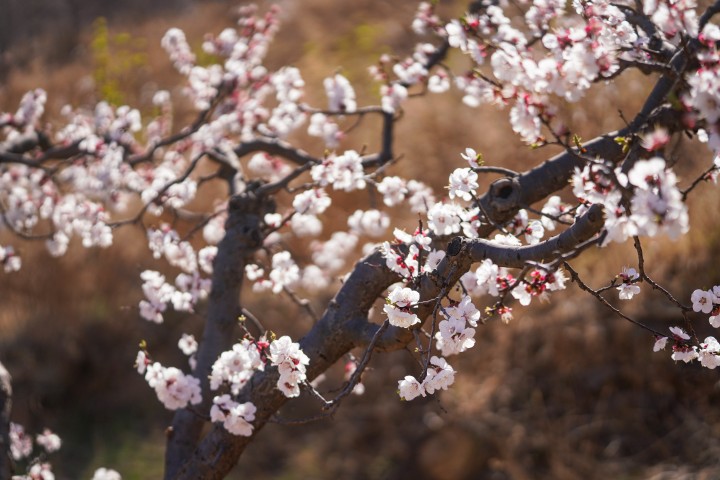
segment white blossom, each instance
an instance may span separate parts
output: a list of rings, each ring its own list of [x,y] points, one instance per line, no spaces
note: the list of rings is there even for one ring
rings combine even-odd
[[[423,386],[418,380],[411,376],[407,376],[398,382],[398,391],[399,395],[402,400],[410,401],[420,396],[426,396],[426,394]]]
[[[91,480],[122,480],[121,475],[116,471],[112,469],[101,467],[95,471]]]

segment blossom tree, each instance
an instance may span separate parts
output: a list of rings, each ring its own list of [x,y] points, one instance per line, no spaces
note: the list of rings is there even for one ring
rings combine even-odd
[[[441,19],[434,3],[420,3],[411,27],[421,40],[407,58],[383,56],[369,70],[381,93],[376,105],[359,105],[353,85],[338,72],[322,83],[328,103],[314,106],[305,101],[305,83],[298,68],[287,66],[271,71],[262,62],[279,27],[278,11],[242,7],[237,26],[207,37],[202,48],[216,63],[200,64],[181,30],[170,29],[161,41],[174,67],[188,80],[184,92],[198,113],[188,125],[174,125],[173,96],[165,90],[154,93],[155,114],[143,119],[137,108],[99,103],[90,111],[66,106],[61,123],[48,125],[43,121],[47,92],[28,91],[15,112],[0,113],[0,217],[3,228],[18,240],[41,239],[53,256],[63,256],[73,240],[88,248],[111,248],[116,230],[131,225],[142,225],[150,252],[176,272],[175,279],[149,269],[140,274],[144,298],[138,300],[138,317],[162,325],[167,312],[202,312],[205,322],[202,338],[184,335],[178,345],[191,361],[186,372],[152,357],[152,345],[141,344],[135,367],[174,416],[168,436],[164,473],[167,479],[217,479],[225,477],[254,437],[285,403],[305,393],[319,400],[316,418],[330,416],[350,393],[362,390],[361,378],[375,353],[407,349],[417,358],[417,370],[389,385],[405,402],[449,388],[455,379],[452,357],[473,349],[478,326],[497,319],[511,321],[513,305],[531,306],[571,282],[619,316],[648,331],[656,351],[670,348],[672,359],[714,368],[720,364],[720,343],[713,337],[697,338],[690,312],[702,312],[713,327],[720,327],[720,285],[697,289],[687,303],[650,277],[644,263],[643,240],[653,237],[675,239],[689,231],[688,197],[703,181],[715,182],[720,165],[720,30],[710,19],[720,11],[720,1],[700,9],[693,0],[534,2],[477,1],[458,19]],[[522,172],[491,165],[470,145],[458,145],[455,155],[467,165],[448,172],[447,192],[436,192],[420,180],[400,177],[401,156],[395,150],[395,127],[406,104],[454,89],[469,108],[506,107],[511,128],[529,148],[556,147],[561,152]],[[561,112],[562,105],[578,103],[594,84],[619,81],[635,69],[655,82],[641,109],[616,129],[585,142]],[[284,295],[315,315],[305,296],[332,288],[336,293],[302,338],[291,339],[247,306],[247,295]],[[572,260],[592,248],[611,248],[613,243],[631,243],[637,256],[603,287],[594,288],[572,267]],[[657,290],[677,311],[684,324],[659,332],[624,313],[610,299],[631,300],[645,287]],[[8,478],[15,462],[31,455],[33,439],[9,419],[10,376],[0,368],[0,443],[8,453],[0,457],[1,477]],[[681,134],[707,144],[709,161],[693,181],[680,181],[672,168],[683,160],[667,147]],[[315,380],[358,347],[363,353],[348,366],[345,385],[326,398]],[[343,150],[343,142],[364,119],[376,119],[378,151]],[[323,220],[336,197],[346,191],[366,200],[341,226]],[[0,247],[0,263],[9,276],[23,265],[13,241]],[[413,229],[392,228],[390,209],[403,209],[417,220]],[[53,478],[49,464],[36,461],[21,478]],[[35,440],[48,453],[60,447],[58,438],[47,431]],[[291,140],[303,135],[317,138],[312,151],[301,150]],[[497,176],[485,192],[478,191],[482,177]],[[101,469],[94,478],[120,478],[117,472]],[[199,198],[215,200],[209,211],[197,208]],[[461,57],[464,67],[450,67],[451,56]]]

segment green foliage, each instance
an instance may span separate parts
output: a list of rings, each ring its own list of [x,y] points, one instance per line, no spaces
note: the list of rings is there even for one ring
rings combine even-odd
[[[195,64],[199,66],[206,67],[215,64],[223,64],[223,59],[216,55],[206,52],[202,47],[202,42],[196,46],[192,46],[192,50],[195,55],[196,59]]]
[[[367,66],[376,63],[381,54],[389,52],[389,48],[380,44],[378,38],[382,30],[379,26],[363,23],[353,28],[352,31],[342,37],[338,42],[335,48],[339,64],[343,65],[343,72],[352,82],[354,70],[360,72],[364,75],[367,70]]]
[[[134,37],[127,33],[111,34],[107,24],[107,20],[103,17],[98,17],[93,24],[93,33],[91,45],[94,66],[93,75],[98,96],[109,103],[115,105],[120,105],[124,103],[128,85],[136,70],[147,65],[147,56],[144,52],[146,45],[145,39]]]

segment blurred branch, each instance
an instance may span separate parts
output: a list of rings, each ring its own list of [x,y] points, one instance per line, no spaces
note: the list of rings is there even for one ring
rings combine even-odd
[[[634,245],[638,258],[638,267],[641,278],[652,286],[652,288],[661,292],[666,298],[677,306],[681,311],[685,312],[692,311],[692,307],[683,304],[676,299],[671,293],[648,276],[645,269],[645,260],[640,239],[637,235],[633,237]]]
[[[12,145],[0,144],[0,164],[5,163],[10,163],[21,164],[29,167],[38,168],[42,168],[47,161],[52,160],[65,160],[71,158],[80,153],[78,141],[69,145],[63,146],[49,146],[42,154],[35,157],[29,158],[23,154],[30,151],[37,146],[26,150],[27,144],[18,152]]]
[[[291,161],[299,165],[314,164],[322,163],[322,159],[314,157],[301,149],[295,148],[290,144],[284,141],[277,139],[256,139],[251,141],[243,142],[234,149],[235,154],[242,157],[251,153],[262,152],[281,157]]]
[[[702,31],[705,26],[714,15],[720,13],[720,1],[716,1],[708,7],[701,17],[698,23],[699,25],[698,30]]]
[[[204,125],[208,123],[209,119],[219,104],[232,90],[231,85],[227,84],[222,84],[207,108],[199,112],[193,123],[186,127],[178,133],[174,134],[160,140],[145,152],[131,156],[127,162],[132,166],[145,162],[152,161],[155,153],[159,149],[165,146],[171,145],[189,137],[200,129]]]
[[[12,404],[12,396],[11,375],[0,362],[0,480],[8,480],[12,477],[13,463],[10,451],[10,441],[9,437],[10,423],[10,416]]]

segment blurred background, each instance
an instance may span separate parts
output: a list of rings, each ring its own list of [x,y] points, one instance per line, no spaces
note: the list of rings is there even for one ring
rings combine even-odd
[[[375,356],[363,379],[367,393],[347,399],[334,418],[301,426],[269,424],[246,452],[231,478],[276,479],[591,479],[720,479],[720,426],[718,373],[696,365],[673,364],[668,352],[652,353],[653,337],[607,311],[596,300],[572,287],[527,311],[515,305],[515,318],[508,326],[495,321],[478,328],[475,348],[450,360],[458,373],[452,389],[430,398],[401,403],[396,393],[397,380],[418,371],[408,351]],[[202,315],[169,314],[161,327],[139,319],[140,271],[165,268],[150,256],[141,230],[132,227],[119,231],[110,250],[85,250],[76,245],[61,259],[50,258],[42,244],[24,243],[0,230],[0,244],[13,244],[24,258],[21,272],[0,275],[0,358],[13,376],[14,400],[13,419],[34,434],[48,426],[63,438],[63,448],[51,457],[57,479],[89,479],[97,466],[115,467],[126,480],[161,478],[164,432],[172,416],[133,368],[138,343],[145,338],[155,358],[165,365],[187,365],[176,344],[183,332],[201,335]],[[64,105],[89,106],[102,99],[150,111],[153,92],[166,88],[181,99],[181,79],[159,46],[162,35],[172,25],[183,29],[192,48],[199,53],[203,35],[235,25],[237,1],[0,0],[0,111],[14,111],[23,92],[40,86],[49,92],[45,119],[51,123]],[[361,104],[378,103],[378,89],[366,71],[384,53],[408,55],[418,38],[409,29],[416,3],[369,0],[342,2],[284,0],[281,29],[265,63],[270,69],[289,64],[300,68],[307,84],[307,102],[324,106],[322,79],[340,69],[353,82]],[[459,155],[467,146],[483,153],[487,163],[525,171],[555,153],[551,149],[528,150],[512,134],[505,111],[466,108],[456,92],[409,101],[397,130],[395,153],[403,156],[390,173],[423,180],[441,197],[448,173],[464,164]],[[691,232],[675,243],[662,238],[645,243],[647,271],[686,304],[693,290],[720,283],[720,248],[718,195],[713,184],[702,184],[690,198]],[[621,127],[637,110],[655,78],[627,75],[614,85],[597,85],[584,101],[561,110],[573,131],[585,139]],[[572,263],[593,287],[605,285],[626,265],[635,266],[634,251],[626,245],[591,251]],[[245,301],[274,331],[300,337],[313,321],[294,305],[247,292]],[[661,331],[682,323],[678,311],[644,284],[638,301],[622,305],[627,313]],[[683,187],[710,163],[710,153],[680,140],[674,148]],[[316,414],[319,405],[310,398],[289,402],[280,414],[291,419]],[[377,143],[377,125],[366,124],[340,148],[359,148]],[[328,218],[341,227],[358,203],[341,198]],[[440,1],[440,13],[449,16],[463,13],[465,1]],[[323,387],[329,390],[341,386],[343,367],[330,371]],[[176,126],[191,118],[190,105],[176,104]],[[695,326],[699,338],[713,333],[705,318],[697,316]],[[304,137],[295,139],[303,148],[322,153],[322,146]],[[314,298],[315,310],[322,310],[333,292]],[[461,68],[465,59],[453,54],[447,64]]]

